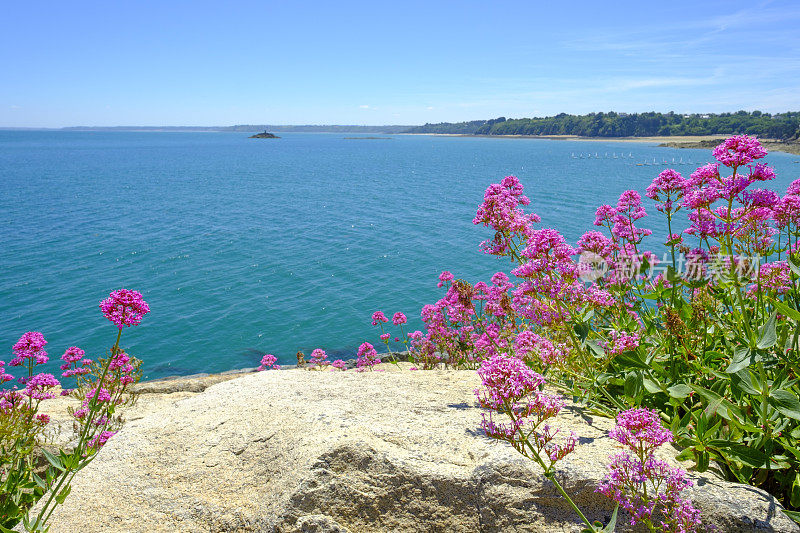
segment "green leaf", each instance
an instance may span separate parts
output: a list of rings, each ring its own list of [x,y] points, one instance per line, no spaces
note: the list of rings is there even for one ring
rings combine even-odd
[[[794,257],[790,255],[788,259],[788,263],[791,270],[799,277],[800,277],[800,264],[798,264],[798,259],[797,261]]]
[[[589,349],[594,357],[599,359],[605,357],[605,350],[598,344],[597,340],[591,339],[585,342],[585,344]]]
[[[769,402],[773,407],[784,415],[788,417],[800,420],[800,400],[796,394],[784,389],[779,389],[769,391]]]
[[[769,458],[762,451],[751,448],[742,444],[734,444],[727,441],[720,442],[725,442],[725,446],[714,446],[725,456],[731,458],[741,463],[754,468],[767,468],[769,465]],[[720,441],[711,441],[708,446],[713,446],[719,443]]]
[[[782,512],[790,518],[799,524],[800,524],[800,512],[796,511],[790,511],[785,509],[781,509]]]
[[[64,473],[66,470],[62,463],[60,459],[51,453],[44,449],[42,449],[42,453],[50,464],[55,468]]]
[[[697,471],[702,473],[708,469],[709,465],[709,456],[708,452],[704,451],[699,454],[697,462]]]
[[[46,489],[47,487],[44,481],[36,473],[32,473],[33,480],[34,480],[37,485],[43,489]]]
[[[747,466],[755,468],[785,469],[790,466],[788,462],[782,461],[778,461],[774,458],[771,459],[761,451],[742,444],[736,444],[725,441],[710,441],[709,446],[724,442],[727,446],[714,446],[725,456],[738,461]]]
[[[726,370],[726,373],[734,374],[750,365],[752,361],[750,348],[746,346],[739,346],[735,348],[733,357],[730,364]]]
[[[734,389],[753,396],[761,396],[760,385],[751,372],[746,369],[742,369],[731,375],[731,384]],[[759,385],[759,390],[754,386]]]
[[[634,372],[630,372],[626,377],[624,387],[624,391],[626,395],[632,398],[636,397],[641,389],[641,385],[642,379],[641,374]]]
[[[784,315],[792,319],[797,322],[800,322],[800,312],[788,306],[782,302],[778,300],[772,299],[772,303],[779,312]]]
[[[683,399],[687,397],[692,391],[692,388],[685,384],[681,383],[668,387],[669,395],[674,398]]]
[[[606,526],[602,531],[608,533],[614,532],[616,525],[619,505],[618,503],[615,507],[609,522]]]
[[[666,274],[667,280],[673,283],[677,282],[681,280],[681,277],[677,272],[672,266],[668,266]]]
[[[623,368],[628,367],[638,368],[643,369],[650,369],[649,365],[640,358],[637,352],[631,350],[618,355],[614,359],[614,361],[622,365]]]
[[[59,504],[63,504],[68,495],[70,494],[71,490],[71,485],[67,485],[55,498],[55,499]]]
[[[795,507],[800,507],[800,473],[797,473],[792,484],[790,492],[790,504]]]
[[[765,349],[770,348],[776,344],[777,340],[776,325],[775,326],[776,318],[776,312],[773,310],[766,324],[763,325],[759,330],[759,335],[760,337],[756,347],[759,349]]]
[[[644,388],[651,394],[655,394],[663,391],[662,386],[656,381],[652,380],[646,377],[643,381]]]
[[[683,450],[676,456],[676,459],[680,461],[684,461],[692,459],[694,459],[694,452],[691,448],[687,448]]]
[[[725,419],[731,421],[733,420],[737,422],[743,418],[741,411],[729,401],[723,398],[717,393],[696,385],[691,385],[692,389],[701,396],[705,400],[710,403],[715,402],[715,407],[714,411],[716,412]]]
[[[590,329],[588,325],[584,323],[578,323],[573,326],[574,331],[578,336],[581,341],[585,341],[589,333]]]

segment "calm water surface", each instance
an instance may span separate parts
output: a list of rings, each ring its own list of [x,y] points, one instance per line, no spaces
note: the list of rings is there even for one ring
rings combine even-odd
[[[96,307],[112,288],[128,287],[142,291],[152,310],[139,327],[124,332],[123,346],[144,360],[147,378],[256,366],[263,352],[272,352],[288,364],[298,349],[324,348],[333,355],[352,355],[361,341],[380,342],[369,318],[374,310],[405,312],[413,329],[422,328],[418,309],[441,296],[436,277],[444,268],[473,283],[509,266],[508,262],[479,253],[478,244],[490,234],[471,222],[486,186],[510,173],[520,177],[544,226],[559,228],[572,243],[592,225],[597,204],[613,203],[626,188],[643,189],[671,161],[685,175],[712,158],[709,151],[660,148],[650,144],[413,136],[393,136],[388,140],[351,140],[340,134],[283,134],[280,140],[258,140],[236,133],[14,132],[0,132],[0,358],[8,361],[12,345],[25,330],[42,330],[49,342],[51,372],[66,347],[77,344],[93,356],[109,347],[116,333]],[[782,192],[800,174],[800,157],[775,153],[767,157],[780,176],[771,185]],[[663,224],[650,207],[641,225],[663,235]]]

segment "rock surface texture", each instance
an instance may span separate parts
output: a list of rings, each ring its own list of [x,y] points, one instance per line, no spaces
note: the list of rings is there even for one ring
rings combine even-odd
[[[485,438],[480,429],[481,409],[476,406],[473,390],[479,383],[472,371],[409,371],[406,363],[383,372],[322,372],[299,370],[270,371],[246,375],[205,387],[194,384],[184,391],[176,382],[164,387],[152,386],[128,416],[129,422],[75,480],[70,497],[54,514],[51,532],[193,532],[197,531],[330,532],[436,531],[447,532],[577,532],[582,529],[573,512],[535,466],[508,446]],[[581,436],[581,445],[560,464],[559,478],[591,520],[607,520],[612,510],[610,501],[592,491],[606,472],[607,458],[620,449],[606,435],[613,422],[570,407],[563,410],[556,424]],[[781,511],[775,500],[763,491],[701,475],[691,493],[706,522],[722,531],[800,531]]]

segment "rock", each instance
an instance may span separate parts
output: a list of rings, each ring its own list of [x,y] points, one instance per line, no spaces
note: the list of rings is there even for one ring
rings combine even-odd
[[[409,364],[380,365],[388,371],[366,373],[295,370],[259,372],[215,384],[198,393],[143,394],[128,423],[75,479],[70,497],[53,515],[51,532],[261,531],[270,532],[493,531],[578,532],[582,528],[573,511],[534,464],[504,444],[485,438],[478,425],[482,415],[472,392],[479,382],[473,371],[408,371]],[[591,520],[608,520],[612,510],[611,502],[593,491],[605,473],[608,456],[619,450],[606,435],[613,421],[589,415],[575,406],[567,406],[554,424],[581,437],[580,447],[560,464],[558,477]],[[800,531],[781,511],[775,499],[760,490],[703,476],[690,493],[707,523],[725,531]],[[673,461],[677,451],[669,449],[663,456]]]
[[[274,139],[278,139],[281,138],[271,133],[264,131],[265,132],[255,134],[249,137],[250,138]]]

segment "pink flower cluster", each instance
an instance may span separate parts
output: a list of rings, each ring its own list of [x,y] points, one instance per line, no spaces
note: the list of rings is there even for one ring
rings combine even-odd
[[[757,138],[751,138],[746,135],[737,135],[727,139],[713,150],[713,156],[724,165],[733,168],[747,164],[757,159],[763,158],[767,155],[767,151],[762,147]]]
[[[672,442],[673,437],[671,431],[662,426],[658,412],[641,408],[634,408],[618,414],[616,420],[616,427],[608,433],[611,438],[635,450],[641,450],[648,452],[668,442]]]
[[[530,456],[531,448],[538,460],[550,459],[550,467],[573,451],[577,443],[577,437],[573,434],[557,441],[559,430],[554,428],[543,422],[558,415],[564,404],[563,400],[556,396],[544,393],[541,389],[545,382],[544,377],[530,369],[524,362],[517,358],[500,355],[495,355],[483,362],[478,371],[482,386],[474,392],[481,406],[490,410],[489,416],[483,415],[482,427],[487,436],[508,442],[523,455]],[[504,415],[506,421],[501,423],[495,420],[495,415]]]
[[[550,340],[528,330],[523,330],[517,336],[514,342],[514,347],[518,355],[524,359],[530,356],[537,357],[543,364],[548,365],[559,364],[564,362],[568,349],[567,345],[562,343],[557,346],[553,344]]]
[[[266,370],[270,368],[279,369],[280,367],[276,365],[277,359],[273,354],[265,354],[260,361],[260,365],[257,370],[262,371]]]
[[[516,313],[537,325],[545,327],[552,327],[570,320],[574,311],[597,307],[606,307],[614,303],[610,293],[594,285],[586,285],[580,278],[582,271],[578,264],[571,258],[578,252],[565,242],[564,238],[558,231],[548,228],[537,230],[532,230],[526,247],[521,255],[527,261],[511,272],[523,280],[513,292],[513,307]],[[599,249],[604,246],[597,235],[589,235],[583,241],[583,245],[592,245]]]
[[[84,359],[85,351],[76,346],[72,346],[67,349],[61,358],[64,362],[60,367],[63,372],[61,376],[65,378],[88,374],[90,371],[90,367],[93,361],[90,359]]]
[[[638,333],[634,332],[630,333],[613,330],[610,333],[611,340],[605,344],[606,352],[611,356],[619,355],[627,351],[632,350],[639,346],[640,339]]]
[[[611,438],[628,447],[630,451],[613,456],[607,475],[595,490],[615,501],[631,515],[631,525],[643,522],[662,531],[681,533],[701,531],[700,513],[689,500],[683,498],[680,493],[692,485],[684,471],[665,462],[654,458],[653,453],[655,449],[673,439],[672,433],[661,425],[657,411],[638,408],[625,411],[617,415],[617,426],[608,434]]]
[[[786,294],[792,287],[790,267],[786,261],[774,261],[776,262],[767,263],[759,266],[755,281],[747,290],[747,296],[754,297],[759,289],[763,291],[778,295]]]
[[[27,380],[26,385],[22,392],[22,394],[29,397],[34,400],[44,400],[53,398],[55,396],[52,391],[53,388],[60,386],[59,382],[52,374],[44,373],[38,373]]]
[[[100,302],[100,308],[106,318],[113,323],[120,329],[140,324],[142,317],[150,311],[149,305],[143,300],[142,295],[139,291],[126,289],[120,289],[110,293],[109,297]]]
[[[15,356],[9,363],[9,366],[21,366],[25,364],[25,360],[34,361],[32,364],[43,364],[48,362],[49,358],[43,348],[47,343],[43,335],[39,332],[30,331],[23,334],[12,349]]]
[[[332,363],[327,359],[327,355],[325,351],[321,349],[314,349],[311,354],[311,358],[309,364],[310,368],[315,368],[322,369],[322,368],[330,365]]]
[[[507,255],[515,250],[517,246],[514,240],[516,235],[526,236],[529,232],[532,224],[540,222],[541,218],[535,214],[526,214],[518,207],[529,205],[531,201],[523,193],[523,187],[515,176],[507,176],[501,180],[500,184],[492,184],[486,190],[483,203],[479,207],[473,223],[491,227],[495,232],[494,239],[485,241],[481,244],[481,248],[485,253],[497,255]]]
[[[358,370],[363,371],[367,369],[372,370],[372,367],[380,363],[381,361],[373,345],[368,342],[364,342],[360,346],[357,353],[357,360],[356,365]]]
[[[388,320],[384,314],[384,313],[380,311],[377,311],[373,313],[372,318],[372,325],[374,326],[379,324],[388,322]]]
[[[660,173],[646,189],[646,196],[649,198],[658,202],[657,209],[661,212],[670,214],[679,210],[681,206],[678,202],[682,197],[688,185],[688,181],[678,172],[672,169],[667,169]]]

